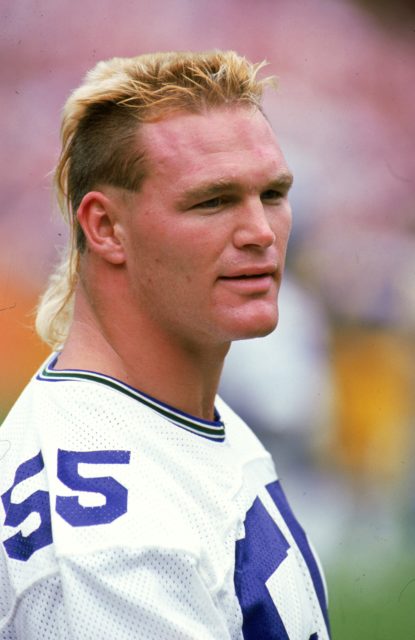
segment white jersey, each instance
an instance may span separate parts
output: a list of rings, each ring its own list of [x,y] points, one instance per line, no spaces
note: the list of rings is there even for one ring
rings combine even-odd
[[[55,371],[55,355],[28,384],[0,430],[0,640],[9,640],[287,640],[327,640],[329,636],[324,581],[311,546],[288,506],[268,453],[246,425],[218,398],[216,420],[210,422],[185,414],[111,377],[81,370]]]

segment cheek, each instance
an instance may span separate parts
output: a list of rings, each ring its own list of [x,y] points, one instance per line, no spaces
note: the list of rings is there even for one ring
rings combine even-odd
[[[278,218],[274,227],[274,232],[281,251],[285,253],[291,231],[292,225],[292,218],[291,209],[288,205],[287,208]]]
[[[192,284],[196,270],[201,261],[199,250],[195,248],[195,243],[186,243],[185,239],[174,234],[168,236],[159,235],[157,240],[138,244],[133,257],[135,277],[150,286],[161,288],[165,291],[169,289],[188,286]]]
[[[165,290],[169,286],[179,288],[194,286],[198,283],[202,286],[200,281],[204,274],[209,278],[223,249],[223,238],[226,234],[214,224],[212,219],[177,216],[161,216],[159,211],[143,214],[142,223],[134,229],[134,233],[129,239],[128,251],[135,282],[139,281],[161,287]]]

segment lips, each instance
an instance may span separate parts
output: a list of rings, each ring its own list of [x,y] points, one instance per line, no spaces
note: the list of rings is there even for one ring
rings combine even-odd
[[[226,273],[218,278],[218,282],[220,282],[225,289],[244,298],[248,297],[258,299],[258,297],[267,296],[271,293],[275,293],[277,284],[276,279],[276,275],[278,272],[276,265],[247,266],[235,268]]]
[[[271,276],[272,278],[275,274],[277,269],[275,265],[257,266],[243,267],[231,272],[221,276],[220,279],[229,280],[241,280],[258,279]]]
[[[222,276],[221,280],[222,279],[230,279],[228,280],[234,279],[238,280],[249,279],[257,279],[271,275],[272,274],[268,273],[263,272],[265,273],[256,274],[252,275],[244,274],[236,276]]]

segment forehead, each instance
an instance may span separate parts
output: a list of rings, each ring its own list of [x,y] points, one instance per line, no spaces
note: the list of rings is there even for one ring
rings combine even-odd
[[[275,136],[268,122],[260,111],[238,106],[210,110],[202,114],[180,113],[157,122],[144,124],[141,128],[140,141],[144,145],[148,166],[148,176],[168,179],[179,187],[186,187],[200,180],[242,180],[254,183],[258,180],[272,179],[282,171],[287,171],[286,163]]]

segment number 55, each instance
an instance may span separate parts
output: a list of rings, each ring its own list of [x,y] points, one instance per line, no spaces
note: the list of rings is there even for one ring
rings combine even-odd
[[[56,496],[56,512],[68,523],[73,526],[87,526],[110,523],[127,512],[127,502],[128,492],[126,488],[112,477],[84,477],[80,475],[78,468],[79,463],[94,464],[128,464],[130,460],[130,451],[109,450],[81,452],[58,450],[58,463],[57,474],[59,479],[71,490],[102,494],[106,500],[105,504],[100,506],[82,506],[79,502],[79,496]]]

